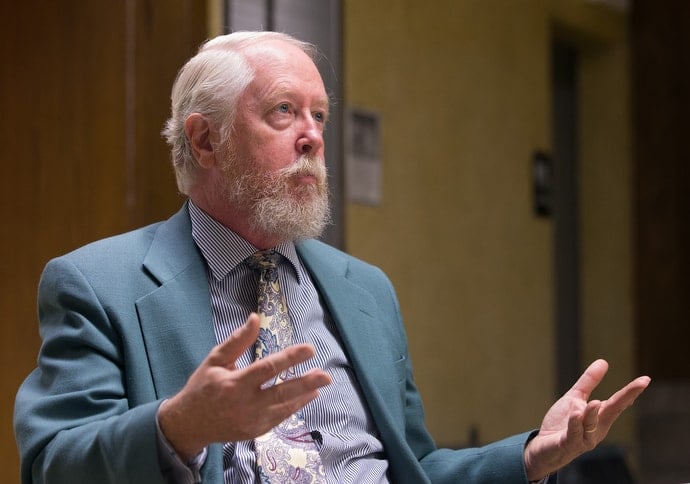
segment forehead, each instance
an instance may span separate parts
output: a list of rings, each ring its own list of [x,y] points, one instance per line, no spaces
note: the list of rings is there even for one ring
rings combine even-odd
[[[245,94],[257,101],[269,99],[275,96],[288,95],[308,97],[311,103],[329,103],[322,79],[316,66],[310,57],[298,47],[282,41],[276,41],[251,48],[246,52],[247,58],[255,73],[254,77]]]

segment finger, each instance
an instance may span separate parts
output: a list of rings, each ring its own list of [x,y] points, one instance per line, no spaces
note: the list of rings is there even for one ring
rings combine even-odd
[[[316,396],[318,389],[333,382],[330,375],[321,369],[313,369],[303,375],[280,383],[267,388],[263,390],[264,394],[269,400],[269,405],[280,405],[285,402],[295,399],[299,399],[303,396],[312,394]]]
[[[310,359],[315,355],[315,351],[314,347],[308,344],[297,344],[255,361],[246,368],[242,370],[248,379],[254,386],[258,386],[272,379],[281,372]]]
[[[587,405],[584,411],[582,421],[582,428],[585,438],[590,438],[596,435],[599,425],[599,411],[601,407],[601,401],[595,400],[591,400]]]
[[[318,396],[318,389],[331,383],[332,379],[326,372],[320,369],[314,369],[301,376],[267,388],[262,391],[262,398],[266,400],[267,410],[276,414],[286,415],[285,417],[294,413],[312,400]]]
[[[228,367],[233,366],[237,359],[250,347],[254,344],[258,337],[260,321],[259,316],[255,313],[251,313],[244,324],[234,331],[231,334],[227,339],[214,348],[209,359],[212,365]]]
[[[639,396],[647,387],[652,380],[647,376],[643,376],[637,378],[615,393],[607,400],[602,403],[602,408],[599,416],[600,420],[606,423],[610,427],[614,422],[626,408],[630,407]]]
[[[255,398],[253,405],[260,409],[261,424],[267,430],[275,426],[302,408],[318,396],[318,388],[330,383],[332,378],[322,370],[315,369],[300,377],[286,381],[259,391]]]
[[[599,359],[590,364],[589,366],[569,391],[568,393],[576,393],[578,397],[588,400],[593,390],[597,387],[604,377],[608,370],[608,364],[604,359]]]

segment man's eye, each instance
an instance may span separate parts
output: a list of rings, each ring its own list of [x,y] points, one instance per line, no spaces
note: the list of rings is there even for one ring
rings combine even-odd
[[[325,117],[324,113],[320,112],[316,112],[315,114],[314,112],[314,118],[319,122],[324,122],[325,118]]]
[[[282,103],[278,105],[277,110],[281,113],[287,113],[290,111],[290,107],[288,103]]]

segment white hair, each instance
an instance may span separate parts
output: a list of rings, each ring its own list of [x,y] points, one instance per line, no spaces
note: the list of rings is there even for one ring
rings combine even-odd
[[[238,100],[254,78],[255,73],[246,56],[248,50],[265,42],[282,41],[298,47],[316,62],[318,52],[315,46],[283,33],[268,31],[261,32],[237,32],[216,37],[202,44],[197,53],[181,68],[173,85],[171,96],[171,114],[162,133],[171,148],[171,157],[179,191],[187,195],[195,179],[198,166],[192,152],[184,127],[186,119],[193,113],[198,113],[207,117],[219,130],[222,144],[226,141],[232,129]]]

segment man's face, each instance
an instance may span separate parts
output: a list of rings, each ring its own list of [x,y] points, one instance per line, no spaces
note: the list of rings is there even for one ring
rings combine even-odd
[[[243,214],[254,231],[283,241],[319,236],[328,220],[328,193],[324,160],[323,132],[328,114],[328,100],[320,75],[310,58],[299,49],[285,43],[275,43],[254,52],[248,56],[256,72],[254,79],[238,102],[235,125],[224,148],[225,199]]]

